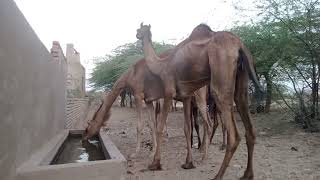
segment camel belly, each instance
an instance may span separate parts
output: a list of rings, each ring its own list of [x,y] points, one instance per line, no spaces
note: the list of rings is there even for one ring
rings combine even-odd
[[[178,80],[176,89],[177,91],[177,96],[182,98],[192,96],[194,91],[195,91],[209,84],[210,80],[210,77],[203,77],[203,78],[191,81],[179,81]]]

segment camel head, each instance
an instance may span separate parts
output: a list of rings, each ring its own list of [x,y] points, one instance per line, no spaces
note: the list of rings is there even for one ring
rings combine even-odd
[[[143,25],[143,22],[142,24],[141,22],[140,27],[141,28],[137,29],[137,33],[136,35],[137,39],[142,40],[143,40],[144,37],[148,37],[151,41],[151,30],[150,32],[151,26],[149,25]]]
[[[99,114],[103,104],[103,102],[95,113],[92,119],[93,120],[88,121],[88,124],[82,136],[82,140],[85,141],[86,141],[92,137],[98,134],[102,126],[105,126],[105,122],[109,119],[111,114],[110,111],[109,111],[103,115]]]
[[[101,126],[98,125],[97,121],[91,120],[92,121],[88,122],[88,126],[86,127],[85,131],[82,136],[82,140],[85,141],[86,141],[92,137],[98,134],[100,130]]]

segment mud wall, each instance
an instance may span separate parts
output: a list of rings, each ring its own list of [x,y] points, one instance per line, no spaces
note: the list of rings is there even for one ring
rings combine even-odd
[[[65,123],[65,75],[63,63],[57,63],[56,56],[54,59],[51,53],[46,49],[15,4],[13,0],[1,0],[0,3],[0,134],[0,180],[12,180],[15,176],[16,169],[46,142],[53,136],[64,129]]]

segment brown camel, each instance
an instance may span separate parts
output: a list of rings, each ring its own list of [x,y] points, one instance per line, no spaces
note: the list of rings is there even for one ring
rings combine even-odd
[[[137,143],[136,150],[135,154],[129,156],[134,156],[140,151],[141,143],[142,119],[141,120],[142,112],[142,100],[144,100],[147,106],[149,117],[152,121],[154,125],[151,125],[153,141],[153,150],[155,150],[157,145],[155,130],[156,125],[156,121],[160,107],[158,102],[155,110],[152,102],[161,98],[164,96],[162,83],[158,77],[152,74],[148,68],[144,59],[142,59],[132,66],[117,80],[112,89],[104,98],[104,100],[94,115],[83,135],[83,140],[87,140],[99,132],[101,128],[104,124],[110,117],[110,109],[116,98],[124,88],[128,88],[132,89],[135,98],[136,108],[138,114],[137,133]],[[206,100],[203,94],[203,90],[200,89],[194,93],[196,96],[196,102],[199,107],[204,107]],[[203,159],[205,159],[207,155],[207,149],[208,143],[203,145]],[[168,51],[161,54],[161,56],[167,56]],[[204,136],[202,142],[208,137]],[[205,111],[207,109],[201,108]]]
[[[137,133],[137,143],[136,150],[135,154],[129,156],[134,156],[140,151],[141,143],[142,119],[141,121],[142,106],[142,102],[143,98],[147,106],[149,117],[153,121],[153,125],[151,125],[153,141],[153,150],[155,150],[157,145],[155,130],[156,124],[156,120],[160,110],[159,101],[156,105],[156,110],[151,102],[157,99],[162,98],[164,94],[163,91],[163,87],[159,78],[151,73],[146,64],[144,59],[140,60],[123,74],[121,76],[117,81],[110,92],[106,95],[103,102],[98,109],[89,123],[83,135],[83,140],[87,140],[100,131],[100,129],[109,118],[110,116],[110,109],[116,98],[124,88],[130,88],[134,93],[135,100],[136,104],[136,109],[138,114]],[[200,94],[204,92],[200,90],[195,92],[197,98],[196,102],[199,107],[206,103],[205,99],[198,99],[204,97],[204,96]],[[204,152],[203,159],[205,159],[207,155],[207,144],[202,147]],[[208,137],[203,136],[203,141]],[[96,117],[100,114],[102,118]],[[166,52],[161,55],[165,56],[167,52]]]
[[[129,156],[134,156],[140,151],[141,143],[142,119],[142,105],[144,100],[146,104],[149,117],[154,124],[156,124],[155,114],[154,106],[152,102],[162,97],[163,95],[163,89],[162,84],[159,78],[151,73],[147,67],[144,59],[142,59],[132,66],[124,73],[121,76],[115,83],[111,90],[104,98],[103,102],[99,108],[94,115],[83,135],[83,140],[87,140],[99,132],[104,123],[109,119],[111,114],[110,109],[112,105],[120,93],[123,89],[128,88],[132,89],[133,95],[135,99],[136,109],[138,114],[137,129],[137,144],[135,153]],[[156,142],[155,137],[155,130],[152,130],[153,141]],[[168,51],[161,54],[165,57]],[[153,151],[156,145],[157,144],[153,143],[154,146]],[[154,128],[154,125],[151,125],[151,128]]]
[[[149,69],[144,58],[133,65],[124,73],[121,76],[116,82],[109,93],[104,97],[103,103],[97,111],[86,129],[83,135],[83,140],[86,140],[98,133],[102,125],[109,119],[110,115],[110,109],[113,103],[121,91],[125,88],[130,88],[132,91],[135,99],[136,107],[138,113],[137,134],[137,142],[136,153],[140,151],[141,138],[142,120],[141,118],[142,114],[142,101],[145,100],[149,114],[149,118],[152,119],[153,124],[156,125],[156,121],[155,117],[154,108],[152,102],[159,99],[164,97],[164,88],[162,82],[159,77],[154,75]],[[202,145],[204,153],[203,158],[204,160],[207,155],[208,142],[207,141],[208,127],[208,118],[206,114],[206,95],[203,90],[199,89],[199,90],[193,93],[196,98],[197,107],[198,106],[205,123],[205,127],[204,131],[207,133],[204,133],[203,142],[206,142]],[[206,31],[206,27],[199,26],[195,28],[188,39],[194,39],[201,38]],[[153,127],[152,134],[155,147],[157,146],[155,126],[151,126],[152,129]],[[165,57],[169,55],[174,50],[170,49],[159,55],[161,57]],[[188,107],[190,112],[190,106],[191,102],[190,100]],[[155,150],[157,148],[152,148]]]
[[[152,46],[150,26],[146,26],[141,25],[137,32],[136,37],[143,42],[143,48],[145,55],[146,62],[151,72],[159,77],[163,83],[164,89],[164,106],[160,116],[157,128],[157,149],[152,163],[148,168],[154,170],[161,169],[160,158],[160,144],[162,136],[164,124],[167,118],[168,111],[174,97],[181,99],[184,103],[185,122],[184,129],[187,141],[187,154],[186,163],[181,166],[184,168],[194,168],[192,159],[190,138],[191,134],[191,130],[190,111],[190,98],[197,89],[209,84],[224,125],[227,131],[227,147],[224,159],[218,173],[214,179],[218,180],[222,179],[226,169],[240,141],[240,137],[235,124],[233,113],[233,102],[235,101],[246,130],[246,138],[248,153],[247,169],[241,179],[253,179],[253,153],[255,137],[255,133],[250,119],[248,107],[248,83],[249,77],[254,83],[256,87],[262,91],[256,76],[253,63],[250,53],[242,43],[238,37],[228,32],[213,32],[208,26],[208,34],[195,40],[188,39],[179,44],[170,55],[164,58],[157,56]]]

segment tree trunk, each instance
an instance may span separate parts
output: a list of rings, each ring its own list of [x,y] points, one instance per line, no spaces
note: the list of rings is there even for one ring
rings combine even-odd
[[[316,69],[314,61],[312,61],[312,101],[311,112],[311,116],[313,119],[316,115],[316,107],[317,95],[318,91],[317,82]]]
[[[266,98],[265,111],[266,113],[270,112],[270,107],[272,99],[272,80],[269,73],[267,73],[263,76],[265,76],[266,82]]]

